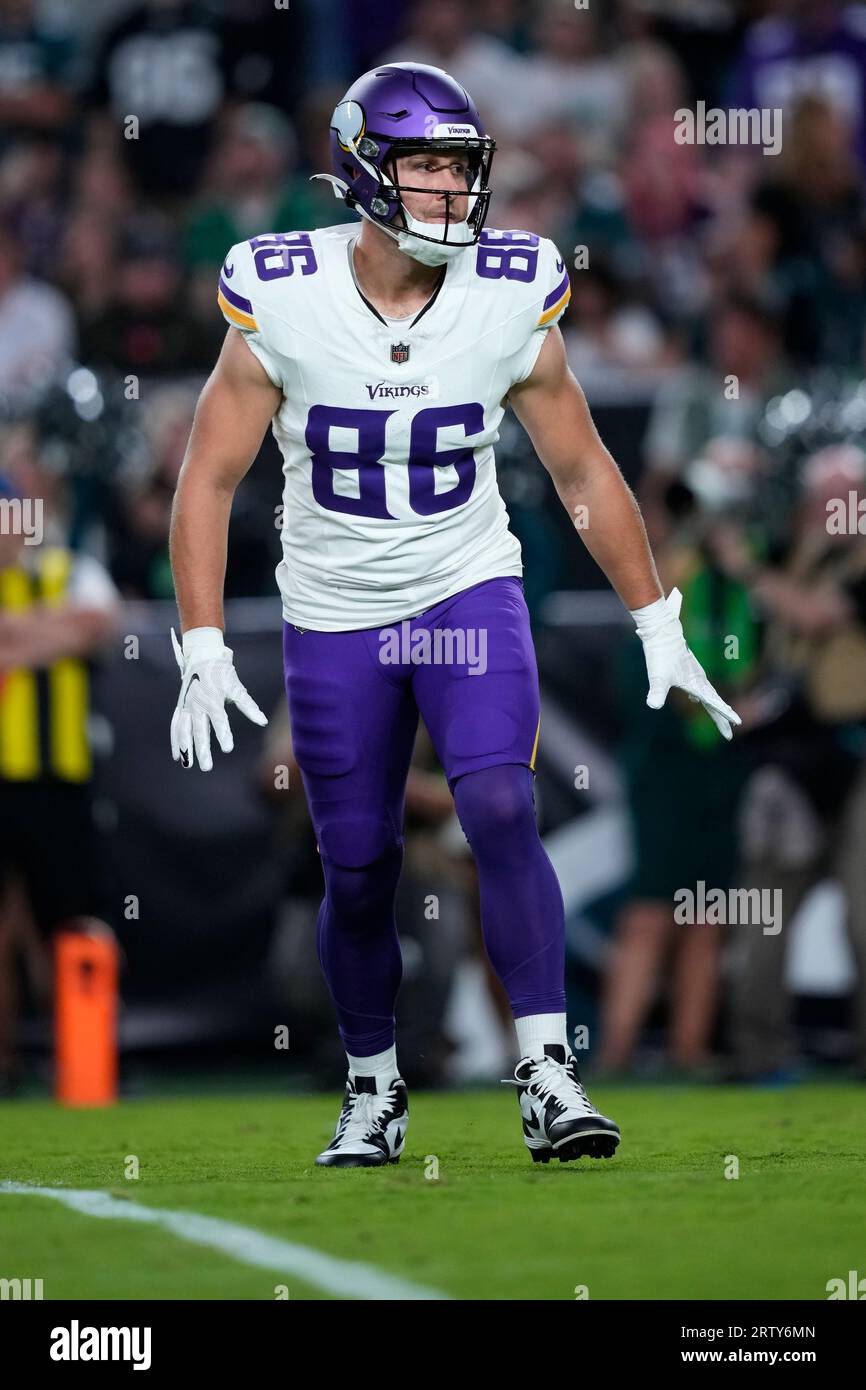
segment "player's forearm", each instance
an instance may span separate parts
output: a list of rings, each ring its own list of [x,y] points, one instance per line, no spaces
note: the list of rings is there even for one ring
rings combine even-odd
[[[663,595],[642,517],[636,500],[613,460],[605,451],[573,481],[557,481],[557,491],[584,543],[628,609],[634,610],[654,602]]]
[[[173,505],[170,534],[170,558],[182,632],[197,627],[216,627],[224,630],[223,595],[226,567],[228,529],[234,490],[185,466],[181,473]]]

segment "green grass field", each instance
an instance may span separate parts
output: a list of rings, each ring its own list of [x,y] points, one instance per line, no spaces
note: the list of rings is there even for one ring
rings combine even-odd
[[[110,1111],[67,1111],[39,1099],[0,1106],[0,1181],[108,1192],[128,1202],[215,1217],[463,1299],[574,1299],[576,1285],[586,1285],[590,1299],[826,1299],[826,1282],[854,1268],[866,1273],[863,1208],[866,1143],[866,1086],[812,1083],[780,1091],[610,1085],[591,1090],[596,1104],[622,1127],[623,1142],[614,1160],[533,1164],[523,1146],[517,1108],[511,1090],[413,1094],[407,1150],[399,1164],[382,1170],[320,1170],[311,1161],[331,1136],[338,1103],[335,1096],[230,1096],[126,1102]],[[273,1299],[276,1284],[287,1283],[292,1300],[333,1296],[295,1274],[285,1277],[139,1222],[95,1219],[48,1198],[0,1192],[0,1277],[42,1277],[45,1298]],[[728,1154],[739,1159],[739,1179],[725,1179]],[[123,1176],[129,1155],[139,1159],[139,1179]],[[429,1155],[438,1159],[438,1180],[428,1180]]]

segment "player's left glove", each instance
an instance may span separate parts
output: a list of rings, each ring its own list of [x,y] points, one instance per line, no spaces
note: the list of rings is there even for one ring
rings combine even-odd
[[[643,643],[649,681],[649,692],[646,703],[655,710],[662,707],[672,686],[684,690],[690,699],[703,705],[726,740],[732,739],[732,725],[740,724],[741,720],[734,710],[722,700],[710,683],[701,665],[687,646],[679,617],[682,598],[680,591],[674,587],[669,596],[631,613],[637,625],[637,634]]]
[[[171,634],[174,651],[181,673],[181,688],[171,725],[172,757],[186,768],[192,767],[195,754],[201,770],[207,771],[213,768],[209,734],[212,726],[223,752],[230,752],[234,745],[225,705],[232,702],[250,721],[263,726],[269,721],[243,686],[234,668],[232,650],[225,646],[222,632],[216,628],[196,628],[184,634],[182,650],[173,628]]]

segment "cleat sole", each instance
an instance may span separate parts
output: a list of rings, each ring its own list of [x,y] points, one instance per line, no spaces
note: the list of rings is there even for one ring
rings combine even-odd
[[[566,1162],[583,1157],[598,1158],[612,1158],[615,1154],[621,1135],[606,1131],[574,1136],[555,1145],[547,1148],[536,1147],[528,1148],[533,1162],[547,1163],[553,1158],[558,1158],[560,1162]]]
[[[559,1146],[554,1151],[561,1162],[587,1157],[596,1159],[613,1157],[619,1142],[619,1137],[612,1134],[590,1135],[577,1137]]]
[[[356,1168],[383,1167],[389,1164],[395,1164],[399,1162],[399,1155],[385,1160],[375,1159],[371,1156],[351,1155],[343,1155],[329,1161],[321,1161],[317,1158],[314,1165],[326,1168]]]

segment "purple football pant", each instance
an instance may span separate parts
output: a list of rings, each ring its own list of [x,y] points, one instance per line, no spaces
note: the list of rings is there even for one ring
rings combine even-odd
[[[294,751],[301,772],[323,867],[326,891],[317,922],[317,951],[336,1009],[342,1042],[350,1055],[371,1057],[394,1043],[394,1005],[403,973],[394,906],[403,853],[404,793],[420,711],[455,798],[457,812],[477,863],[484,946],[510,1000],[514,1016],[564,1012],[564,911],[559,884],[536,829],[533,774],[539,727],[539,694],[536,662],[521,580],[503,576],[466,589],[412,619],[386,627],[340,632],[303,631],[284,621],[285,677]]]

